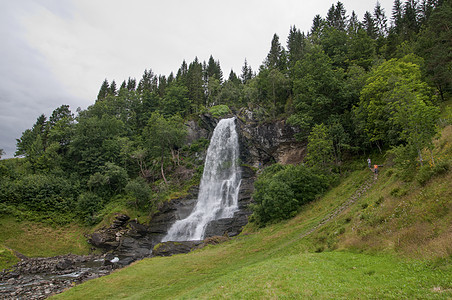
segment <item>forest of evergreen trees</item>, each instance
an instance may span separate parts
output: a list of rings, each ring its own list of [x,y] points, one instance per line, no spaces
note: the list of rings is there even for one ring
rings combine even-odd
[[[184,121],[226,106],[236,113],[243,108],[251,110],[261,123],[283,118],[301,130],[298,139],[308,142],[307,165],[327,173],[337,172],[346,154],[351,155],[391,149],[397,163],[407,171],[429,159],[422,156],[422,150],[431,146],[433,137],[438,133],[439,103],[448,99],[452,90],[452,34],[451,30],[452,5],[450,0],[409,0],[403,2],[396,0],[389,14],[378,4],[359,21],[355,12],[349,13],[341,2],[332,5],[324,17],[316,15],[308,32],[302,32],[294,26],[290,28],[285,46],[278,35],[273,36],[268,54],[258,70],[252,70],[245,59],[240,75],[232,71],[225,77],[218,62],[212,55],[206,63],[196,58],[191,62],[183,61],[177,73],[166,76],[154,74],[151,69],[145,70],[141,79],[129,78],[120,84],[106,79],[101,85],[96,102],[85,110],[78,111],[76,117],[66,104],[55,109],[50,117],[40,115],[31,129],[27,129],[17,141],[17,155],[24,158],[1,161],[0,213],[59,223],[71,221],[75,217],[89,224],[98,222],[109,203],[122,201],[133,208],[148,212],[153,211],[163,196],[184,186],[177,169],[192,170],[199,177],[202,167],[189,155],[207,145],[204,140],[190,146],[184,145],[185,128]]]

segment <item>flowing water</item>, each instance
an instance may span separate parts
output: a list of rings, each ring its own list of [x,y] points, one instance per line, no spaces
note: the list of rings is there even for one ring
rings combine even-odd
[[[232,217],[234,213],[238,208],[238,195],[241,178],[238,164],[239,154],[238,137],[235,126],[235,118],[229,118],[220,120],[213,133],[207,152],[203,175],[201,180],[197,203],[192,212],[187,218],[176,221],[169,230],[163,241],[178,241],[199,240],[203,239],[206,226],[211,221],[219,219]]]

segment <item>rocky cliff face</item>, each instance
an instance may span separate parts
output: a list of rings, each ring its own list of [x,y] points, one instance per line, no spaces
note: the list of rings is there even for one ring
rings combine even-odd
[[[209,223],[206,229],[206,238],[217,236],[226,236],[231,237],[239,234],[244,226],[248,223],[248,218],[251,213],[249,205],[252,201],[253,186],[257,171],[265,166],[277,162],[283,164],[299,163],[305,155],[305,145],[296,141],[294,136],[297,132],[294,128],[286,124],[284,120],[268,123],[259,123],[254,120],[252,112],[243,109],[237,116],[237,126],[239,141],[242,178],[239,194],[239,209],[232,218],[219,219]],[[108,228],[104,228],[94,233],[90,240],[93,245],[113,251],[122,257],[133,260],[151,255],[151,249],[162,240],[170,227],[176,220],[182,219],[190,214],[196,203],[198,187],[193,187],[186,196],[163,204],[158,213],[154,216],[149,224],[143,225],[134,220],[129,220],[124,216],[118,216],[115,222]],[[206,115],[201,115],[197,122],[191,121],[187,122],[188,135],[187,142],[190,144],[201,138],[210,139],[218,120]],[[175,253],[186,252],[191,249],[186,242],[183,247],[177,247]],[[164,255],[171,255],[166,250]],[[200,243],[189,243],[195,246]],[[169,247],[160,247],[158,248],[165,249]]]
[[[266,122],[260,123],[256,121],[251,111],[243,110],[238,114],[238,124],[240,139],[240,144],[241,158],[244,163],[251,165],[255,168],[260,168],[267,165],[275,163],[288,164],[296,164],[301,162],[305,155],[306,149],[306,144],[296,141],[295,134],[300,133],[297,129],[287,124],[285,120],[280,120],[272,122]]]

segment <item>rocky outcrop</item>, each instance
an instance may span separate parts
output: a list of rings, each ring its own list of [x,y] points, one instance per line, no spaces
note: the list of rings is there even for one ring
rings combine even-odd
[[[204,239],[203,241],[190,241],[176,242],[172,241],[159,243],[160,244],[156,245],[153,251],[153,256],[171,256],[177,254],[182,254],[190,252],[196,249],[200,249],[209,245],[216,245],[225,242],[229,240],[229,236],[213,236]]]
[[[195,248],[203,243],[203,241],[178,241],[180,242],[173,241],[170,241],[166,242],[160,243],[155,246],[153,250],[153,256],[171,256],[176,254],[180,254],[187,253],[191,251]]]
[[[151,221],[148,225],[149,229],[149,233],[155,241],[160,242],[167,233],[172,224],[177,220],[185,218],[190,214],[196,204],[197,197],[199,190],[199,186],[194,186],[189,189],[187,196],[180,198],[174,199],[168,202],[163,203],[159,210],[159,212],[153,216]]]
[[[251,213],[246,210],[240,210],[235,212],[233,218],[225,218],[216,220],[209,222],[205,230],[205,236],[206,238],[214,236],[221,236],[225,235],[231,237],[238,235],[242,230],[244,226],[248,223],[248,217]]]
[[[242,161],[256,168],[260,168],[266,165],[275,163],[288,164],[293,164],[300,163],[305,156],[306,148],[306,144],[299,142],[295,139],[295,135],[300,132],[295,128],[287,124],[285,120],[279,120],[272,122],[256,122],[252,112],[248,110],[243,110],[239,113],[237,123],[239,132],[241,157]]]

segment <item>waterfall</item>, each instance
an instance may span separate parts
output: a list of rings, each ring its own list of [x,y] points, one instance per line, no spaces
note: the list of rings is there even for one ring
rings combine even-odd
[[[169,230],[163,241],[178,241],[199,240],[203,239],[206,226],[211,221],[219,219],[232,217],[234,213],[238,208],[238,195],[241,178],[238,163],[239,155],[238,138],[235,126],[235,118],[221,119],[215,128],[208,148],[196,206],[188,217],[184,219],[176,221]]]

